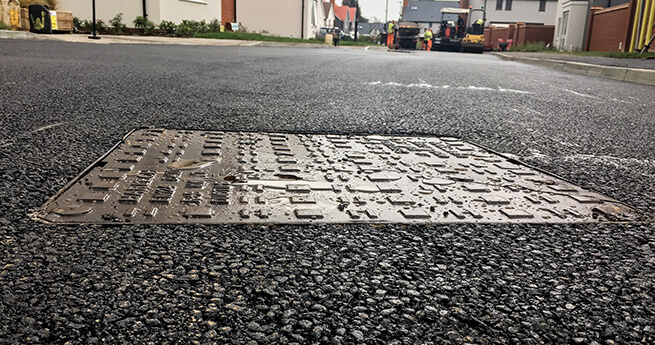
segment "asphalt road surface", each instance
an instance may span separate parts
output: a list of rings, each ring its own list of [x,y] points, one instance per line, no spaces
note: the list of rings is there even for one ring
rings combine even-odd
[[[550,343],[605,344],[653,343],[655,336],[655,235],[652,222],[655,203],[655,87],[587,77],[497,59],[493,56],[428,52],[392,53],[371,50],[216,47],[147,45],[102,45],[6,40],[0,44],[0,343],[182,343],[459,344]],[[629,224],[373,226],[369,225],[257,226],[47,226],[26,217],[133,128],[144,126],[202,129],[457,136],[509,155],[641,209],[641,221]]]

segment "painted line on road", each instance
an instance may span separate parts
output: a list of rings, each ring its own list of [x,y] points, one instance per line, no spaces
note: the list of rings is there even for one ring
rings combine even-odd
[[[562,89],[562,90],[573,94],[581,97],[592,98],[598,98],[598,97],[581,93],[572,90],[566,89]]]
[[[480,86],[461,86],[439,85],[432,85],[422,81],[419,83],[404,84],[395,82],[390,82],[384,83],[381,81],[375,81],[373,82],[368,82],[364,83],[365,85],[380,86],[389,86],[409,88],[439,89],[452,89],[459,90],[482,91],[501,92],[505,92],[523,94],[531,94],[531,92],[520,90],[508,89],[500,87],[496,88]]]
[[[67,122],[59,122],[61,123],[57,123],[49,125],[44,126],[32,131],[32,133],[35,133],[43,131],[60,126],[67,124]]]

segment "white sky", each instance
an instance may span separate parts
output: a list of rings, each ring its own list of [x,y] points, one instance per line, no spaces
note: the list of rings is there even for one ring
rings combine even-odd
[[[385,11],[387,0],[359,0],[359,4],[362,11],[363,16],[371,20],[376,16],[380,21],[384,21],[385,17]],[[402,1],[398,0],[388,0],[388,5],[389,9],[388,16],[388,20],[397,20],[401,11]],[[342,1],[338,0],[335,2],[339,5]]]

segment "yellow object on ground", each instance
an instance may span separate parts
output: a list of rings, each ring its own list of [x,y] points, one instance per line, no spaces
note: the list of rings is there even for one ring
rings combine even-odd
[[[9,11],[10,15],[10,26],[15,27],[20,27],[20,14],[19,9],[12,9]]]
[[[49,11],[49,12],[51,19],[51,29],[54,30],[58,30],[57,22],[57,18],[56,11]]]
[[[326,34],[325,37],[325,43],[329,45],[332,45],[333,43],[333,39],[334,35],[332,34]]]

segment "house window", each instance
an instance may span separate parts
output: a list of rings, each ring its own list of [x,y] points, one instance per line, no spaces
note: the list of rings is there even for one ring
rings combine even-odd
[[[502,6],[503,0],[496,0],[496,10],[502,10]]]
[[[539,5],[539,11],[541,12],[545,12],[546,8],[546,0],[540,0]]]
[[[566,35],[567,31],[568,21],[569,11],[564,11],[562,17],[562,26],[561,35],[564,36]]]
[[[316,3],[314,2],[312,2],[311,17],[311,22],[312,26],[316,26],[317,24],[317,14]]]
[[[512,0],[507,0],[506,3],[506,5],[505,10],[507,11],[511,11],[512,9]]]

